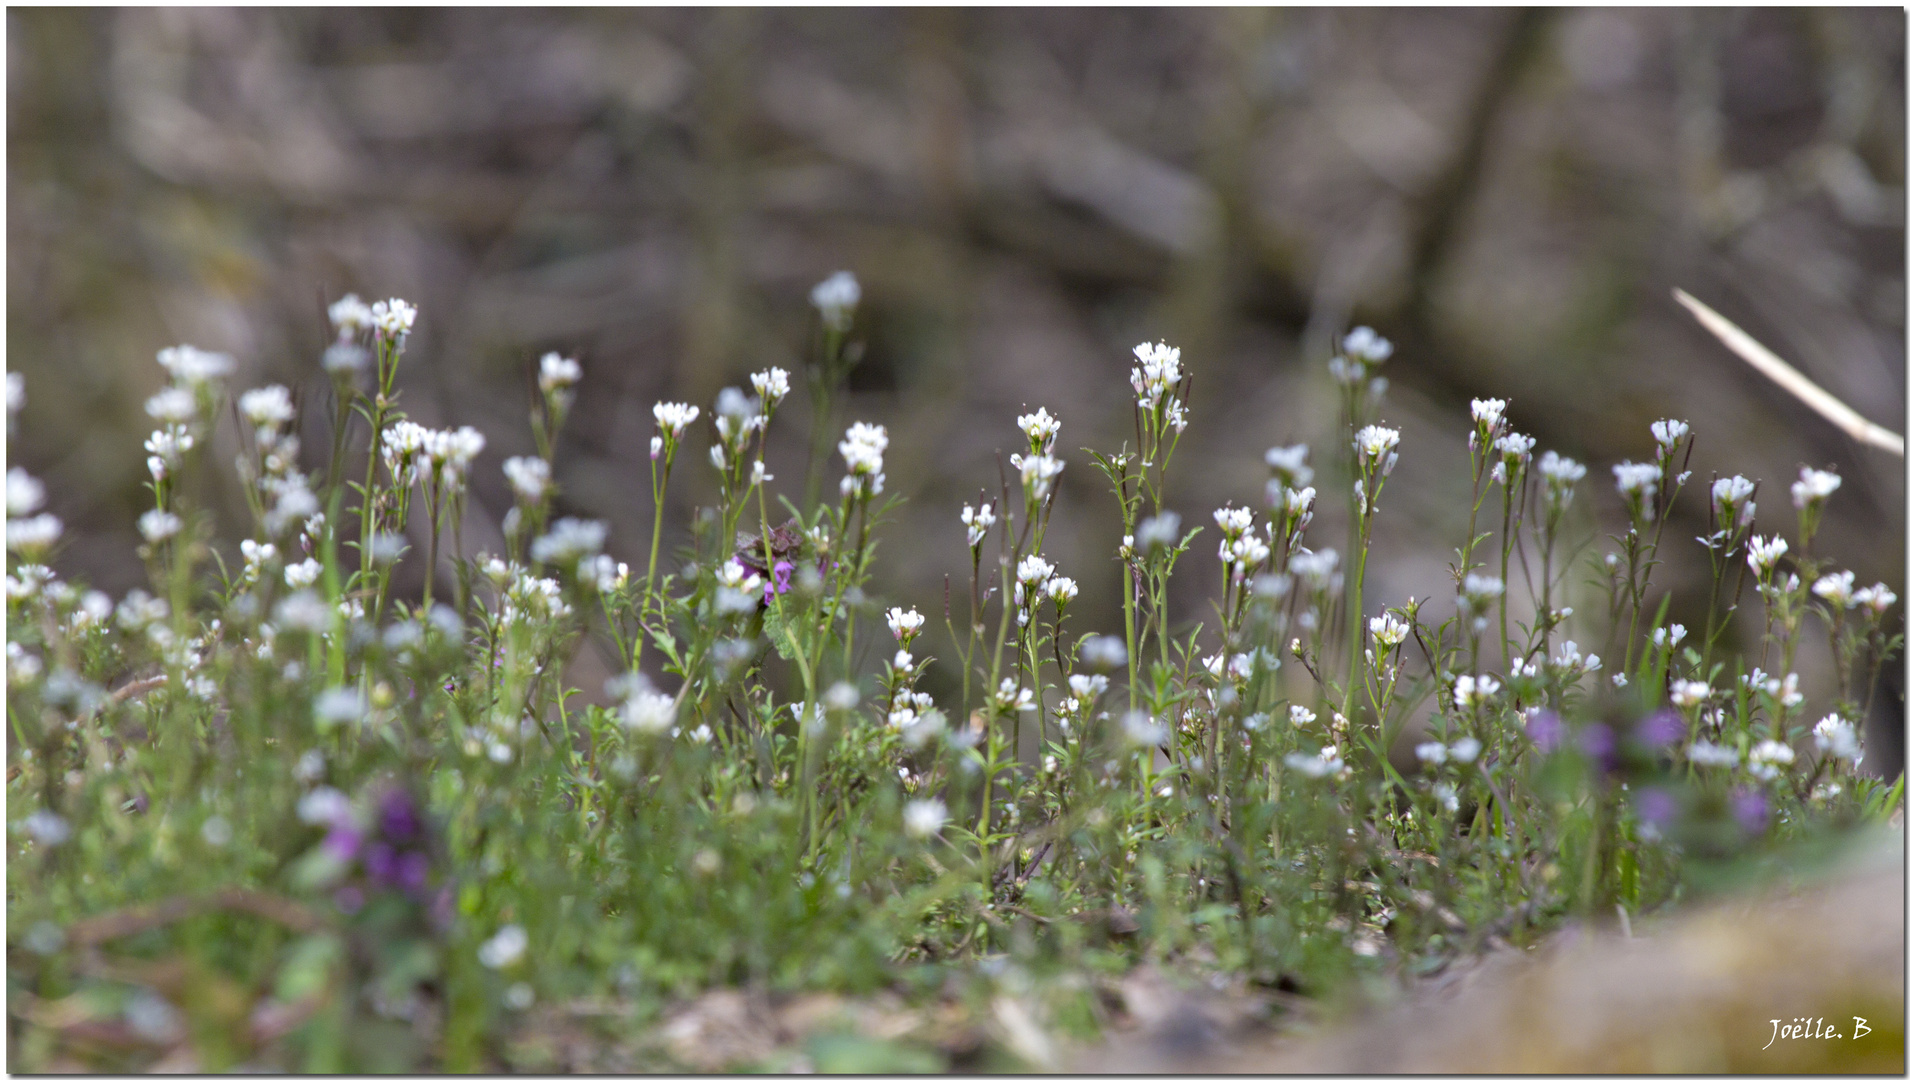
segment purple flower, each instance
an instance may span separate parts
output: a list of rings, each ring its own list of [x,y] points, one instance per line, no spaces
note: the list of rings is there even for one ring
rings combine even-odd
[[[391,884],[398,874],[398,853],[390,844],[379,842],[371,844],[367,849],[364,858],[364,865],[368,876],[374,884],[382,886]]]
[[[342,862],[349,862],[356,856],[362,843],[362,835],[353,826],[340,824],[333,827],[322,843],[322,847],[326,854]]]
[[[1556,712],[1548,709],[1538,709],[1526,719],[1526,734],[1537,749],[1543,753],[1550,753],[1564,744],[1566,734],[1564,722]]]
[[[771,582],[766,585],[764,603],[768,604],[772,601],[774,596],[788,592],[790,587],[790,582],[794,567],[792,562],[785,560],[780,560],[775,563]]]
[[[1641,745],[1650,750],[1659,750],[1675,744],[1682,740],[1686,733],[1685,722],[1682,716],[1672,710],[1660,710],[1640,722],[1633,733]]]
[[[400,856],[397,863],[396,877],[402,888],[415,895],[422,894],[428,882],[429,866],[429,859],[423,852],[411,851]]]
[[[1732,814],[1745,832],[1753,834],[1761,834],[1769,824],[1769,805],[1763,793],[1753,788],[1741,788],[1732,794],[1731,803]]]
[[[1578,738],[1578,747],[1586,756],[1599,762],[1609,768],[1612,762],[1612,757],[1616,742],[1615,736],[1609,727],[1599,722],[1588,725],[1580,731]]]
[[[419,824],[417,814],[409,795],[402,788],[393,788],[382,796],[380,806],[380,831],[385,838],[399,842],[410,840],[418,831]]]
[[[1634,811],[1642,823],[1661,829],[1668,827],[1676,819],[1678,807],[1676,798],[1669,792],[1661,788],[1652,787],[1639,790],[1634,799]]]

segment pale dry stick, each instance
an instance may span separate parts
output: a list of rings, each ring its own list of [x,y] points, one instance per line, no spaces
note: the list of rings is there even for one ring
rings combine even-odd
[[[1859,442],[1876,447],[1901,457],[1905,455],[1905,437],[1864,418],[1843,402],[1817,385],[1739,327],[1682,290],[1674,288],[1673,295],[1699,322],[1736,354]]]

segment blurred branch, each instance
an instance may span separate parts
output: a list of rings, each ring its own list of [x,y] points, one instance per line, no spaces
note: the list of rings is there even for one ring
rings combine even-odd
[[[1849,406],[1817,385],[1729,320],[1682,290],[1673,288],[1673,295],[1704,327],[1741,358],[1859,442],[1879,448],[1901,457],[1905,454],[1904,437],[1864,418]]]

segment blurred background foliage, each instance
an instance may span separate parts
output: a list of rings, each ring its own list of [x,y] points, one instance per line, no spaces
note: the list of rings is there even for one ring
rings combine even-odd
[[[1367,322],[1398,342],[1384,416],[1404,431],[1402,463],[1381,515],[1368,606],[1451,595],[1445,565],[1465,530],[1465,404],[1472,395],[1509,397],[1515,426],[1592,465],[1600,522],[1618,521],[1608,465],[1647,452],[1651,419],[1682,416],[1697,431],[1696,479],[1738,471],[1764,482],[1762,531],[1796,532],[1786,492],[1801,463],[1841,472],[1819,550],[1903,595],[1904,463],[1858,446],[1725,352],[1670,301],[1676,285],[1707,301],[1876,422],[1904,429],[1904,13],[1900,10],[681,10],[9,10],[8,367],[25,374],[29,403],[13,448],[68,526],[59,569],[119,594],[142,581],[133,521],[144,506],[141,404],[162,382],[154,351],[182,340],[236,356],[235,389],[277,381],[322,402],[326,303],[347,292],[412,299],[423,311],[400,381],[406,410],[428,426],[476,425],[490,437],[466,516],[465,550],[497,550],[510,492],[496,464],[532,448],[524,411],[543,350],[580,357],[587,381],[557,458],[561,512],[609,521],[611,553],[637,563],[649,529],[646,456],[654,400],[699,402],[770,363],[798,369],[817,334],[808,287],[842,267],[862,279],[865,351],[844,417],[888,424],[890,487],[908,497],[876,564],[883,598],[924,609],[938,654],[943,578],[968,571],[956,506],[996,483],[1017,412],[1043,404],[1062,419],[1065,472],[1047,550],[1083,587],[1080,627],[1117,625],[1116,504],[1078,449],[1130,440],[1129,349],[1144,338],[1178,343],[1195,380],[1173,502],[1194,521],[1226,502],[1259,499],[1266,446],[1305,440],[1329,461],[1336,400],[1323,365],[1338,331]],[[1893,674],[1870,733],[1873,768],[1901,763],[1901,676]],[[801,395],[770,464],[793,494],[806,466]],[[713,476],[691,467],[671,492],[673,538],[714,491]],[[1180,613],[1199,619],[1219,574],[1212,562],[1178,579]],[[1703,551],[1670,549],[1665,580],[1703,597]],[[229,475],[207,490],[234,542],[247,519]],[[586,649],[572,676],[593,697],[609,665]],[[1703,531],[1703,496],[1687,493],[1674,534]],[[327,444],[322,407],[306,418],[308,469]],[[1327,498],[1314,534],[1330,543],[1345,507]],[[214,441],[219,460],[238,451],[229,422]]]

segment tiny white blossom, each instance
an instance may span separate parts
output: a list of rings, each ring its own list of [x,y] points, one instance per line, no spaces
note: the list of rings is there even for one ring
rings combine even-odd
[[[903,811],[904,830],[915,839],[924,840],[939,833],[948,820],[947,807],[938,799],[917,799],[909,802]]]
[[[1172,547],[1178,539],[1181,519],[1179,513],[1169,510],[1144,520],[1137,528],[1135,546],[1144,552],[1157,547]]]
[[[540,502],[548,488],[551,476],[550,464],[542,458],[517,456],[506,459],[502,469],[516,497],[522,502],[533,504]]]
[[[371,307],[372,324],[379,333],[389,338],[409,334],[415,323],[418,309],[402,299],[392,298],[374,303]]]
[[[1409,624],[1389,612],[1381,616],[1369,618],[1369,630],[1375,639],[1384,647],[1389,649],[1398,645],[1403,641],[1410,629]]]
[[[1835,472],[1804,467],[1801,471],[1799,480],[1792,485],[1791,490],[1794,506],[1800,510],[1820,504],[1841,486],[1842,478]]]
[[[679,439],[690,424],[697,419],[701,411],[698,406],[683,403],[657,402],[653,407],[653,415],[658,429],[672,440]]]
[[[1813,737],[1818,749],[1829,756],[1857,762],[1862,756],[1854,724],[1844,720],[1835,712],[1821,719],[1813,728]]]
[[[1230,540],[1235,539],[1253,527],[1252,510],[1245,508],[1234,508],[1229,506],[1218,509],[1214,512],[1214,519],[1224,535]]]
[[[1456,762],[1462,764],[1469,764],[1477,758],[1483,747],[1479,740],[1470,736],[1465,736],[1452,743],[1449,749],[1452,759]]]
[[[284,568],[283,576],[287,586],[296,589],[312,585],[322,573],[322,566],[317,560],[309,557],[299,563],[289,564]]]
[[[572,387],[581,380],[582,373],[581,366],[577,360],[564,357],[555,352],[549,352],[540,358],[538,384],[541,392],[547,394]]]
[[[567,565],[601,552],[608,528],[603,522],[564,518],[552,525],[548,533],[535,539],[530,547],[530,556],[534,562]]]
[[[158,351],[158,363],[178,382],[187,386],[195,386],[229,375],[235,366],[230,356],[183,344]]]
[[[1178,387],[1183,378],[1180,366],[1180,350],[1162,343],[1143,343],[1134,347],[1133,353],[1140,366],[1131,369],[1130,383],[1143,408],[1155,408]]]
[[[51,514],[41,514],[33,517],[9,519],[6,528],[7,547],[17,552],[28,553],[42,552],[56,542],[63,531],[63,525],[59,518]]]
[[[44,501],[44,485],[24,469],[16,467],[8,470],[6,480],[7,514],[8,518],[30,515],[39,509]]]
[[[1747,768],[1756,778],[1767,781],[1774,780],[1783,773],[1784,769],[1795,761],[1795,753],[1788,744],[1767,738],[1754,746],[1748,756]]]
[[[1483,674],[1475,678],[1470,675],[1461,675],[1455,680],[1453,698],[1456,707],[1463,710],[1472,708],[1476,704],[1482,704],[1489,700],[1501,686],[1493,676]]]
[[[197,413],[197,398],[189,390],[175,386],[169,386],[160,390],[145,402],[145,410],[151,418],[167,424],[183,424],[193,419]]]
[[[913,639],[925,623],[925,617],[918,611],[914,609],[905,610],[899,607],[891,607],[887,613],[887,624],[893,635],[899,640],[905,641]]]
[[[1698,739],[1693,742],[1686,752],[1686,757],[1692,764],[1707,767],[1736,767],[1740,760],[1738,752],[1735,748],[1717,745],[1703,739]]]
[[[1471,418],[1490,435],[1497,433],[1503,421],[1504,411],[1507,403],[1501,399],[1474,399],[1470,403]]]
[[[1855,605],[1854,582],[1854,572],[1846,570],[1841,572],[1826,575],[1814,583],[1811,592],[1830,603],[1833,607],[1848,608]]]
[[[1300,705],[1291,705],[1289,709],[1289,720],[1294,726],[1304,728],[1313,724],[1317,718],[1313,710]]]
[[[334,687],[324,691],[315,699],[313,709],[314,721],[321,732],[340,725],[355,723],[363,719],[368,711],[368,706],[362,694],[356,688]]]
[[[1414,751],[1420,761],[1433,765],[1442,764],[1448,759],[1449,750],[1444,744],[1434,741],[1418,744]]]
[[[1060,420],[1052,417],[1043,406],[1034,413],[1017,417],[1017,424],[1030,441],[1031,447],[1036,454],[1044,454],[1051,447],[1060,429]]]
[[[750,379],[752,387],[767,406],[773,408],[788,394],[790,387],[788,372],[784,369],[772,366],[764,371],[752,374]]]
[[[355,294],[348,294],[328,307],[328,318],[342,337],[349,337],[363,330],[371,328],[373,320],[372,309]]]
[[[1689,426],[1685,421],[1662,419],[1651,424],[1651,432],[1662,452],[1668,452],[1689,433]]]
[[[1871,586],[1856,590],[1852,596],[1853,606],[1868,608],[1876,615],[1880,616],[1897,601],[1897,595],[1885,585],[1880,582]]]
[[[518,962],[526,953],[529,941],[527,932],[518,924],[511,924],[500,929],[498,933],[481,944],[478,950],[479,962],[490,969],[501,969],[509,967]]]
[[[290,422],[294,417],[294,410],[289,390],[281,385],[269,385],[247,391],[240,396],[238,404],[240,413],[256,428],[274,430]]]
[[[961,514],[961,519],[967,530],[968,543],[971,548],[979,546],[996,520],[992,505],[984,502],[978,509],[964,504]]]
[[[1753,571],[1761,578],[1770,572],[1775,566],[1778,559],[1788,551],[1788,543],[1781,537],[1752,537],[1747,548],[1747,562]]]
[[[855,276],[850,271],[838,271],[814,287],[810,295],[811,303],[818,309],[826,326],[839,333],[847,330],[854,312],[861,298],[861,289]]]
[[[1047,598],[1063,607],[1078,596],[1079,590],[1078,585],[1072,578],[1056,575],[1047,580],[1044,589]]]
[[[1674,706],[1681,709],[1694,708],[1709,699],[1713,690],[1706,682],[1690,680],[1675,680],[1670,687],[1671,700]]]

